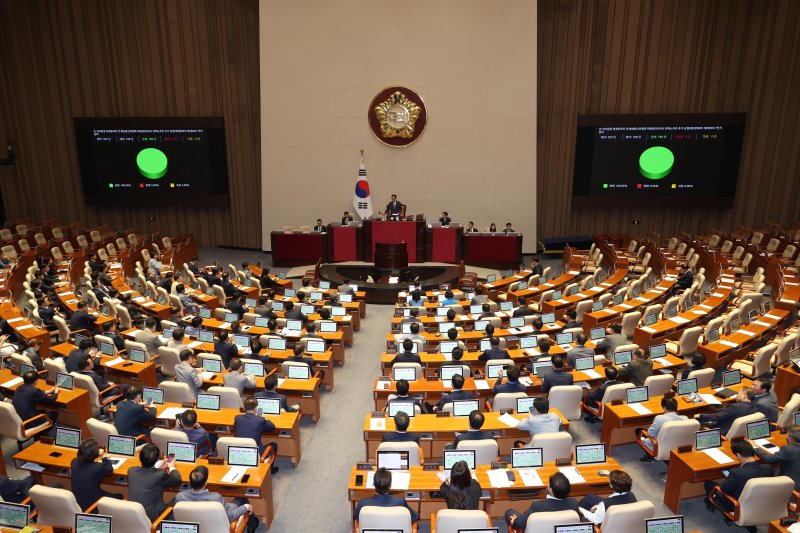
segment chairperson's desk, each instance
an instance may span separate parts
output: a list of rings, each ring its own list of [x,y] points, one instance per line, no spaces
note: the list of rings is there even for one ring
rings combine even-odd
[[[724,478],[722,470],[733,468],[740,465],[731,451],[731,445],[730,441],[724,441],[720,449],[731,459],[729,463],[721,464],[703,451],[692,450],[687,452],[679,453],[675,450],[671,450],[663,502],[669,509],[678,515],[681,499],[704,495],[703,481]],[[773,432],[768,440],[779,447],[786,444],[786,436]]]
[[[408,431],[420,435],[420,444],[425,460],[438,459],[442,458],[445,445],[454,441],[456,433],[467,432],[469,428],[468,417],[440,417],[434,414],[421,414],[412,417]],[[486,412],[483,430],[493,432],[498,443],[500,454],[509,454],[515,440],[529,440],[530,436],[527,431],[522,431],[505,423],[498,412]],[[384,434],[395,430],[394,419],[389,416],[372,418],[372,414],[368,414],[363,426],[366,456],[367,460],[374,459],[378,447],[382,441]],[[561,418],[561,423],[566,432],[569,428],[569,422],[557,409],[550,409]],[[529,415],[515,413],[510,415],[517,420],[522,420]]]
[[[550,477],[560,470],[552,461],[536,469],[542,484],[526,486],[518,469],[515,473],[515,480],[510,487],[493,488],[488,472],[491,468],[487,465],[478,466],[475,470],[475,475],[485,493],[481,500],[481,507],[493,518],[502,518],[506,510],[510,508],[522,511],[528,508],[532,500],[546,499],[547,495],[546,490]],[[441,474],[443,470],[426,470],[422,467],[410,467],[410,480],[407,490],[391,492],[404,493],[409,506],[418,511],[422,521],[428,520],[433,512],[446,508],[446,504],[439,492],[442,481],[437,474]],[[588,494],[609,495],[611,491],[607,477],[599,475],[598,471],[621,469],[620,463],[609,457],[606,462],[589,465],[573,466],[582,477],[584,481],[572,483],[570,497],[580,498]],[[351,504],[351,516],[359,500],[374,495],[374,489],[366,487],[367,471],[353,467],[348,481],[348,498]],[[359,474],[363,477],[362,482],[358,485],[355,480]]]
[[[58,422],[79,428],[88,434],[87,420],[92,417],[92,411],[89,392],[81,389],[68,390],[61,388],[59,392],[55,404],[43,404],[39,407],[45,410],[58,410]],[[13,397],[15,390],[22,384],[20,379],[8,369],[2,369],[0,373],[0,389],[5,396]],[[40,379],[35,386],[44,391],[51,389],[51,385]],[[6,385],[12,380],[16,382],[11,385]]]
[[[300,412],[289,413],[283,412],[279,415],[269,415],[263,416],[276,426],[274,433],[266,433],[262,435],[262,440],[265,444],[274,440],[278,445],[278,457],[289,457],[293,464],[297,465],[301,458],[301,447],[299,430]],[[218,410],[195,409],[198,416],[198,423],[204,427],[209,433],[215,433],[222,436],[231,436],[235,434],[234,425],[235,417],[243,413],[237,409],[222,408]],[[170,408],[182,411],[188,408],[180,404],[166,402],[161,405],[154,405],[157,410],[156,420],[150,425],[157,427],[171,428],[175,426],[175,416],[164,415],[165,410]],[[116,410],[113,406],[108,412],[113,416]]]
[[[220,493],[229,501],[234,498],[246,498],[253,507],[253,511],[257,516],[262,517],[269,527],[274,516],[270,466],[262,462],[258,467],[247,468],[249,479],[245,482],[241,480],[235,483],[228,483],[221,480],[228,471],[230,466],[209,464],[206,459],[198,459],[193,463],[176,462],[175,467],[180,472],[184,484],[188,483],[191,471],[198,465],[207,466],[209,473],[208,486],[209,490]],[[77,455],[77,450],[37,442],[14,455],[15,466],[26,471],[25,464],[29,462],[37,464],[45,468],[40,473],[32,469],[31,473],[39,484],[58,483],[69,489],[71,485],[69,469],[72,461]],[[132,467],[141,466],[138,456],[128,458],[108,476],[103,479],[102,488],[113,493],[123,494],[127,499],[128,491],[128,470]],[[181,487],[165,490],[165,499],[170,500]],[[61,454],[54,458],[53,452]]]
[[[272,231],[270,235],[273,266],[277,267],[307,265],[314,265],[317,261],[328,262],[328,233],[311,232],[307,233],[301,232],[294,232]]]

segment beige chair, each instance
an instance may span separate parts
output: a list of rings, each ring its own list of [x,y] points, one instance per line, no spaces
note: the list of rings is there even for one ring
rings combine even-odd
[[[145,356],[145,362],[149,361],[151,358],[147,349],[146,345],[142,343],[126,339],[124,342],[125,349],[127,353],[131,353],[131,350],[139,350],[143,352]]]
[[[234,533],[242,533],[246,526],[250,513],[245,514],[234,522],[229,522],[226,513],[224,506],[218,502],[187,501],[187,502],[177,502],[174,507],[174,516],[177,521],[190,522],[197,522],[201,524],[201,531],[219,533],[225,532]]]
[[[623,314],[622,321],[622,331],[621,333],[630,339],[633,337],[634,331],[642,317],[642,313],[638,311],[634,311]]]
[[[545,512],[537,512],[530,515],[526,523],[524,533],[554,533],[556,525],[577,524],[581,521],[579,515],[575,511],[567,510],[568,511]],[[511,528],[508,530],[516,533],[520,533],[524,530]]]
[[[581,402],[583,395],[583,389],[578,385],[564,385],[551,388],[548,393],[549,404],[552,409],[556,409],[568,420],[575,420],[581,418]]]
[[[666,344],[667,352],[682,357],[692,354],[697,351],[698,342],[703,332],[703,328],[700,326],[685,328],[677,344],[669,340]]]
[[[24,421],[20,418],[12,404],[8,402],[0,402],[0,435],[13,439],[17,441],[18,449],[21,451],[25,441],[49,431],[53,424],[48,417],[44,414],[37,415]]]
[[[748,272],[751,261],[752,263],[753,255],[748,252],[744,257],[741,262],[741,266],[733,266],[732,269],[735,274],[744,274]]]
[[[361,509],[356,525],[356,529],[357,533],[363,533],[364,530],[383,530],[400,531],[403,533],[416,533],[417,529],[416,524],[412,524],[410,511],[404,507],[388,507],[366,506]]]
[[[657,439],[653,439],[646,430],[639,432],[640,439],[636,441],[644,451],[656,460],[663,461],[668,461],[672,450],[684,445],[692,445],[695,441],[695,433],[701,429],[699,421],[692,419],[677,421],[668,421],[663,424],[658,433]],[[653,449],[648,448],[642,440],[649,440],[653,445]]]
[[[787,245],[783,252],[781,257],[784,261],[788,261],[792,259],[797,249],[795,245],[791,244]]]
[[[785,363],[789,360],[789,354],[797,342],[798,334],[793,333],[787,335],[781,339],[775,351],[771,360],[771,366],[775,368]]]
[[[57,315],[53,315],[53,320],[56,325],[58,333],[57,334],[57,338],[59,343],[64,343],[69,341],[72,333],[67,325],[66,321],[61,317]]]
[[[648,500],[632,503],[612,506],[606,513],[600,530],[609,533],[614,533],[628,531],[632,532],[637,531],[641,531],[646,519],[654,517],[655,511],[653,503]]]
[[[240,409],[242,406],[242,398],[238,391],[235,387],[217,386],[211,386],[208,390],[208,394],[216,394],[220,396],[220,407],[226,409]]]
[[[539,312],[542,310],[544,302],[552,300],[552,298],[554,291],[552,290],[547,290],[542,293],[540,298],[538,302],[535,302],[529,305],[535,311]]]
[[[251,438],[231,437],[220,437],[216,447],[218,456],[224,458],[227,462],[228,450],[229,446],[242,447],[257,447],[257,444],[255,440]]]
[[[799,410],[800,410],[800,393],[794,393],[785,405],[778,418],[777,424],[782,427],[787,427],[793,424],[793,414]]]
[[[158,352],[160,364],[160,372],[166,376],[175,376],[175,366],[180,363],[179,352],[176,348],[169,348],[165,346],[158,347]]]
[[[579,302],[576,307],[576,322],[582,325],[583,321],[584,315],[591,312],[593,302],[590,300],[585,300]]]
[[[484,366],[484,376],[488,376],[488,369],[490,365],[494,366],[495,365],[503,365],[514,366],[515,362],[511,359],[500,359],[496,360],[491,360],[486,362]]]
[[[496,461],[499,454],[499,448],[497,442],[494,440],[484,439],[486,440],[468,440],[459,442],[457,449],[460,450],[475,450],[476,465],[489,465],[494,461]]]
[[[601,400],[597,408],[582,403],[582,406],[585,411],[602,420],[605,404],[618,400],[625,400],[626,396],[626,390],[635,386],[631,383],[621,383],[607,387]]]
[[[431,533],[458,533],[466,529],[490,528],[492,524],[490,519],[486,512],[479,510],[443,509],[432,515],[431,520]]]
[[[730,369],[737,369],[741,371],[742,375],[752,378],[760,377],[766,374],[771,374],[772,370],[771,365],[772,358],[777,348],[775,344],[767,344],[758,350],[752,360],[744,359],[731,362]]]
[[[91,406],[94,411],[102,413],[107,406],[123,397],[125,394],[124,390],[117,384],[112,385],[100,392],[91,377],[75,372],[69,373],[74,379],[74,384],[75,388],[83,389],[89,392],[89,401]]]
[[[734,420],[729,430],[725,436],[726,439],[730,441],[737,437],[746,437],[746,427],[747,423],[754,422],[765,418],[764,414],[759,412],[739,417]]]
[[[2,247],[2,253],[4,257],[10,260],[14,260],[18,259],[18,253],[13,245],[7,245]]]
[[[422,366],[418,363],[395,363],[391,368],[413,368],[415,371],[415,380],[421,379],[423,375]]]
[[[164,401],[168,403],[176,403],[180,404],[187,403],[194,403],[194,398],[188,385],[188,384],[180,382],[162,381],[159,386],[164,392]]]
[[[517,401],[518,398],[526,398],[527,394],[524,392],[518,392],[514,393],[502,393],[496,394],[493,400],[491,411],[498,412],[503,409],[511,409],[516,411]]]
[[[693,378],[697,379],[697,385],[698,389],[710,387],[712,382],[715,375],[715,370],[712,368],[705,368],[700,370],[696,370],[689,373],[687,377],[689,379]]]
[[[37,511],[36,526],[44,526],[70,528],[74,526],[75,514],[83,512],[77,502],[73,493],[69,490],[37,484],[29,488],[29,495]]]
[[[118,304],[114,306],[116,311],[118,322],[119,320],[119,328],[122,330],[132,329],[133,325],[132,320],[128,311],[124,306]]]
[[[424,462],[424,456],[421,447],[414,442],[381,442],[377,449],[378,452],[383,451],[405,451],[409,452],[409,466],[421,466]]]
[[[718,486],[712,490],[710,500],[716,507],[715,496],[729,500],[734,506],[734,510],[729,512],[720,509],[725,518],[739,526],[744,527],[750,532],[758,531],[756,526],[763,525],[786,516],[787,512],[787,505],[795,483],[789,476],[779,476],[775,477],[757,478],[748,480],[737,500],[722,492]],[[615,506],[609,510],[613,510]]]
[[[542,448],[543,462],[552,462],[557,459],[571,457],[573,440],[569,432],[563,431],[558,432],[542,433],[534,435],[527,447],[534,448]]]
[[[141,503],[107,497],[102,497],[97,504],[97,509],[100,515],[112,516],[113,528],[114,533],[144,533],[148,532],[155,533],[158,526],[172,511],[171,506],[152,523],[149,519]]]
[[[646,378],[643,385],[648,388],[648,393],[649,397],[662,396],[671,390],[675,379],[674,374],[656,374]]]
[[[152,429],[150,436],[151,443],[158,447],[161,452],[165,454],[168,448],[168,442],[183,442],[188,443],[189,441],[187,434],[183,431],[166,429],[157,427]]]
[[[90,434],[101,446],[105,446],[109,436],[115,436],[119,434],[115,426],[111,423],[101,421],[95,418],[91,418],[87,420],[87,425]],[[137,440],[147,440],[145,435],[142,434],[137,436]],[[138,452],[140,447],[145,446],[142,444],[135,450]]]

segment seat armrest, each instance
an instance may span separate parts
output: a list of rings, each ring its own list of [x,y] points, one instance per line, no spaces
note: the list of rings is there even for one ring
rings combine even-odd
[[[725,512],[721,508],[720,511],[727,516],[733,521],[735,521],[739,519],[740,510],[739,501],[728,495],[721,490],[719,486],[715,486],[709,494],[709,499],[714,506],[718,508],[714,503],[713,495],[718,494],[727,499],[734,507],[732,513]]]
[[[230,533],[243,533],[244,530],[250,518],[253,513],[249,511],[234,521],[230,523]]]
[[[436,513],[434,512],[432,513],[431,514],[430,525],[430,529],[431,533],[436,533]]]
[[[92,513],[95,511],[99,502],[99,500],[89,506],[89,507],[83,512],[87,514]]]
[[[32,437],[41,432],[52,427],[53,423],[52,421],[46,414],[42,413],[37,415],[22,422],[21,428],[21,432],[24,437],[28,438]],[[46,420],[45,427],[36,430],[29,433],[26,426],[40,419]]]
[[[157,529],[161,522],[169,517],[173,510],[172,506],[166,507],[166,509],[152,524],[151,529],[151,533],[156,533]]]
[[[111,403],[124,396],[124,392],[120,386],[115,384],[116,385],[112,385],[104,390],[99,392],[99,400],[101,405],[105,406]],[[113,395],[110,395],[104,398],[104,394],[105,394],[110,392],[117,389],[118,393]]]

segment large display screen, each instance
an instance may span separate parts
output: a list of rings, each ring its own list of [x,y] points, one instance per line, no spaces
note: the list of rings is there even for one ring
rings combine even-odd
[[[732,207],[734,199],[739,170],[746,114],[682,114],[678,115],[580,115],[578,121],[573,187],[573,205],[580,207]]]
[[[88,205],[181,205],[187,202],[212,202],[216,204],[227,204],[229,197],[224,122],[220,117],[162,117],[158,118],[75,118],[76,139],[85,200]]]

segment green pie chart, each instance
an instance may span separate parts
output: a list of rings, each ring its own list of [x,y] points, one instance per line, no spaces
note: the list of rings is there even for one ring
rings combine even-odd
[[[137,154],[136,161],[139,172],[146,178],[155,180],[161,178],[166,174],[168,167],[168,162],[167,157],[161,150],[154,148],[145,148]]]
[[[639,169],[641,174],[646,178],[653,180],[661,179],[669,175],[673,168],[675,158],[673,153],[668,148],[660,146],[654,146],[644,151],[639,158]]]

